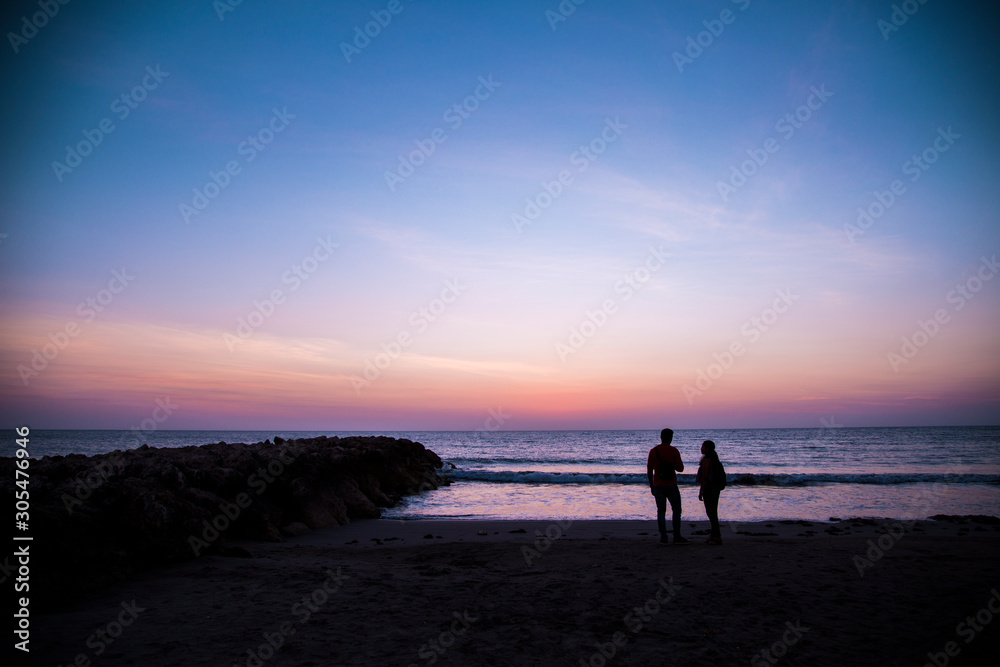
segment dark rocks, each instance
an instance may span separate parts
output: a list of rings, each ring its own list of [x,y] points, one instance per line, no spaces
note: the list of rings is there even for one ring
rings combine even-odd
[[[293,522],[282,527],[281,531],[284,535],[291,536],[298,536],[310,532],[310,528],[305,524],[301,522]]]
[[[974,523],[992,525],[1000,525],[1000,518],[987,515],[949,515],[940,514],[929,517],[932,521],[945,522],[961,524],[970,523]]]
[[[416,442],[386,437],[316,438],[290,441],[275,437],[273,441],[249,445],[220,443],[184,448],[140,448],[90,457],[75,454],[32,460],[29,467],[33,572],[40,573],[32,581],[33,602],[46,606],[91,592],[148,567],[214,553],[236,554],[226,540],[249,539],[277,541],[308,530],[346,524],[356,518],[379,518],[380,508],[393,506],[406,496],[447,483],[437,472],[443,465],[439,457]],[[14,505],[14,458],[0,458],[0,489],[9,507]]]

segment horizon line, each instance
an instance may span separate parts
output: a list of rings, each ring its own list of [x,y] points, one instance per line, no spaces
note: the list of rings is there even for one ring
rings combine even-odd
[[[282,431],[296,433],[342,432],[361,433],[498,433],[567,432],[658,431],[668,427],[659,428],[612,428],[608,429],[592,428],[570,429],[424,429],[309,429],[301,430],[271,428],[259,429],[241,428],[217,429],[160,429],[143,433],[147,435],[154,433],[229,432],[239,431],[256,432]],[[1000,428],[1000,424],[907,425],[845,425],[829,426],[737,427],[717,428],[707,427],[685,428],[672,428],[673,431],[701,431],[705,430],[722,431],[753,430],[829,430],[877,428]],[[110,428],[39,428],[32,431],[131,431],[134,429]],[[11,431],[17,427],[4,427]]]

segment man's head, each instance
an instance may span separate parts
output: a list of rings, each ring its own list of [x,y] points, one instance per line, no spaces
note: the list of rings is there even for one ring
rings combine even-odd
[[[673,436],[673,432],[670,428],[666,428],[661,431],[661,444],[671,444]]]

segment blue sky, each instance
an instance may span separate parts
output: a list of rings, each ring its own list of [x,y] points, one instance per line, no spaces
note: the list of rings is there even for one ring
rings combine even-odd
[[[348,63],[341,46],[387,2],[273,4],[246,0],[220,19],[212,3],[70,3],[6,60],[3,83],[18,96],[4,110],[4,237],[0,250],[3,283],[5,420],[56,426],[124,427],[143,416],[156,396],[191,394],[173,427],[297,426],[323,428],[467,428],[495,405],[516,406],[513,428],[654,426],[666,415],[691,426],[810,426],[834,412],[850,423],[996,423],[1000,393],[997,335],[1000,292],[992,282],[907,366],[894,372],[886,355],[998,249],[997,14],[974,3],[926,2],[886,41],[877,23],[893,11],[882,2],[585,2],[554,29],[547,16],[559,3],[410,2]],[[682,391],[780,290],[793,289],[802,300],[695,404]],[[359,394],[350,383],[385,342],[410,326],[407,317],[457,277],[469,288],[376,382]],[[561,360],[556,347],[654,248],[663,246],[672,259],[575,354]],[[24,383],[20,366],[123,266],[137,277],[40,375]],[[236,352],[222,338],[317,245],[321,237],[340,247]],[[907,190],[866,233],[849,242],[843,227],[897,178]],[[178,208],[232,159],[242,171],[188,224]],[[572,171],[572,183],[520,234],[510,219],[563,170]],[[116,128],[61,182],[51,166],[106,117]],[[390,191],[384,175],[438,127],[448,136],[413,174]],[[717,184],[771,137],[780,146],[745,184],[723,202]],[[242,141],[266,127],[276,108],[295,116],[250,163],[237,150]],[[914,183],[902,171],[906,160],[932,146],[942,127],[959,136]],[[121,121],[109,104],[141,83],[148,67],[170,73]],[[673,57],[725,10],[734,18],[680,73]],[[581,172],[571,157],[611,120],[625,129]],[[475,93],[481,77],[500,83],[456,129],[445,120],[446,111]],[[789,138],[774,125],[808,101],[812,88],[833,92]],[[268,406],[267,387],[278,385],[298,398],[287,405]],[[24,2],[5,19],[9,32],[38,7]]]

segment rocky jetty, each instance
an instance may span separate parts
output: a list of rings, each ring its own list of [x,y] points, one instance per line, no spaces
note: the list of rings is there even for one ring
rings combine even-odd
[[[196,447],[135,449],[94,456],[74,455],[45,457],[30,463],[30,533],[32,537],[32,601],[46,606],[91,592],[148,567],[211,554],[249,556],[245,550],[230,545],[234,539],[278,540],[310,530],[346,524],[352,519],[379,518],[381,509],[398,503],[403,497],[447,483],[437,472],[443,465],[438,456],[417,442],[386,437],[324,437],[287,441],[277,437],[255,445],[220,443]],[[14,505],[14,458],[0,458],[3,473],[0,487],[9,507]]]

